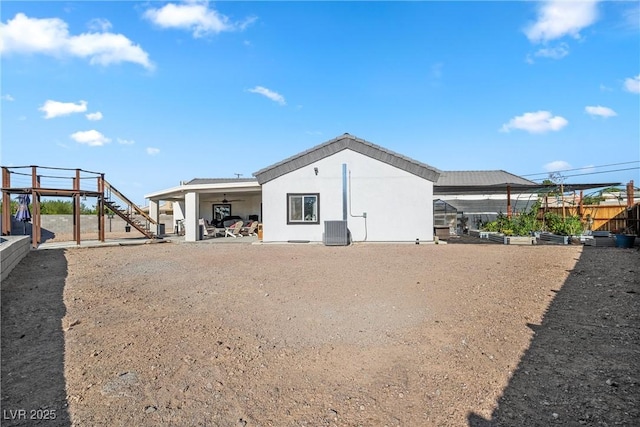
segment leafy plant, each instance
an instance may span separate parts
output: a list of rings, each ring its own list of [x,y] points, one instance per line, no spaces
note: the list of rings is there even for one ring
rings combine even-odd
[[[580,235],[584,230],[584,226],[578,216],[570,216],[563,218],[558,214],[551,212],[547,212],[544,216],[547,230],[553,234],[562,235]]]
[[[510,218],[501,213],[497,216],[496,220],[488,223],[484,225],[483,229],[492,232],[500,232],[506,235],[525,236],[531,235],[534,232],[540,230],[541,225],[537,218],[540,207],[540,202],[536,202],[528,211],[514,215]]]
[[[41,215],[69,215],[73,214],[73,202],[70,200],[43,200],[40,204],[40,211]],[[80,214],[96,214],[97,210],[94,208],[87,207],[84,203],[80,203]],[[16,213],[18,206],[18,202],[12,199],[11,204],[11,213]],[[33,215],[34,210],[33,207],[33,202],[29,206],[30,211]],[[2,205],[0,201],[0,208]]]
[[[605,200],[605,198],[601,195],[597,196],[593,195],[587,195],[582,199],[582,203],[586,205],[597,205],[601,202]]]

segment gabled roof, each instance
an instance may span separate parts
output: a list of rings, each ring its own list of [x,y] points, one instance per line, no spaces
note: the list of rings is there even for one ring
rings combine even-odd
[[[536,183],[521,177],[502,170],[490,170],[488,171],[443,171],[440,175],[438,180],[434,185],[441,186],[481,186],[507,184],[532,185],[537,185]]]
[[[399,154],[346,133],[345,134],[260,170],[253,174],[261,185],[286,174],[311,164],[346,149],[351,150],[400,169],[430,181],[435,182],[440,174],[438,169],[405,156]]]

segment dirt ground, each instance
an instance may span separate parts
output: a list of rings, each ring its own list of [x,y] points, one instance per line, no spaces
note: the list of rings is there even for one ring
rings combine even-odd
[[[79,249],[32,251],[2,284],[2,426],[89,426],[592,426],[634,425],[640,417],[640,336],[639,288],[640,252],[632,249],[567,246],[507,246],[495,244],[403,245],[376,244],[329,247],[318,245],[226,245],[204,242]]]

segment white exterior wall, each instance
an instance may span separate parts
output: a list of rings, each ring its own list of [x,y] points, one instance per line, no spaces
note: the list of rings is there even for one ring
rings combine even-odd
[[[173,203],[173,209],[174,215],[173,213],[174,219],[175,221],[182,220],[185,218],[185,205],[184,201],[176,201],[174,202]]]
[[[418,238],[422,241],[433,241],[433,183],[397,168],[350,150],[345,150],[263,184],[262,188],[263,208],[263,241],[307,240],[321,243],[324,230],[324,220],[343,220],[342,195],[342,164],[347,163],[348,191],[351,201],[350,216],[348,211],[348,227],[351,232],[353,241],[387,242],[414,241]],[[319,193],[319,224],[287,224],[287,193]],[[362,215],[365,211],[368,218],[355,217],[351,215]],[[318,167],[318,175],[313,171]]]
[[[160,220],[159,207],[158,201],[150,200],[149,205],[149,214],[150,218],[154,220],[159,224]],[[158,234],[159,234],[158,225],[156,224],[150,223],[150,229],[153,233]]]
[[[199,215],[199,194],[194,192],[189,192],[185,194],[185,217],[184,221],[185,231],[185,241],[195,241],[199,240],[199,225],[198,221]]]

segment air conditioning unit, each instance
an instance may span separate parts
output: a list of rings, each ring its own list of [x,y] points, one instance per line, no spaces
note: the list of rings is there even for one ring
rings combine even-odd
[[[324,237],[323,241],[326,246],[345,246],[349,244],[349,235],[347,225],[347,221],[343,220],[334,220],[332,221],[324,221]]]

